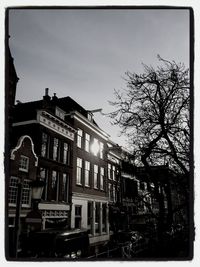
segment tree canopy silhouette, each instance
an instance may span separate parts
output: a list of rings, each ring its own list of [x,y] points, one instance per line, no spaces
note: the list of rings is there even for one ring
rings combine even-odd
[[[144,69],[144,73],[138,74],[127,71],[124,78],[127,87],[121,91],[115,89],[115,100],[109,102],[116,110],[108,115],[112,118],[113,124],[119,125],[124,133],[128,136],[130,144],[134,151],[136,158],[146,166],[162,164],[167,162],[171,168],[188,176],[189,174],[190,135],[189,104],[190,106],[190,90],[189,69],[185,68],[184,64],[173,61],[168,61],[162,58],[158,54],[158,58],[161,64],[156,68],[143,64]]]

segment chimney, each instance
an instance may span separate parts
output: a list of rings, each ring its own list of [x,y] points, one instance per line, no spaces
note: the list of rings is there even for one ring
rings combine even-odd
[[[51,98],[50,97],[48,94],[49,92],[49,88],[45,88],[45,96],[44,94],[43,99],[45,103],[45,105],[49,102]]]

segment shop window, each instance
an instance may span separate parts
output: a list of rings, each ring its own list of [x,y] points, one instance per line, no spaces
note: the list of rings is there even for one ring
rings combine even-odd
[[[103,203],[102,206],[102,232],[106,232],[106,228],[107,220],[106,222],[107,216],[107,207],[106,203]]]
[[[87,213],[87,227],[89,231],[90,234],[92,234],[92,230],[93,216],[93,202],[88,202]]]
[[[82,210],[82,206],[78,205],[75,205],[75,228],[77,229],[81,229],[81,224]]]
[[[69,181],[69,174],[65,173],[64,172],[62,176],[62,180],[61,195],[61,201],[66,202],[70,201],[68,199],[69,187],[69,183],[68,185]]]
[[[77,158],[77,168],[76,179],[76,183],[80,185],[82,185],[82,159],[81,158]]]
[[[19,170],[24,172],[28,172],[29,166],[29,158],[23,155],[21,155],[19,165]]]
[[[100,232],[100,202],[95,202],[95,234],[99,234]]]

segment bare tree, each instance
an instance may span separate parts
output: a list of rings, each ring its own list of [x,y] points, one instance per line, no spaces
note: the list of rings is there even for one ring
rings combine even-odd
[[[163,162],[168,162],[172,168],[181,172],[187,175],[189,174],[189,149],[190,139],[189,116],[190,92],[189,75],[189,71],[183,64],[179,64],[165,60],[158,56],[158,58],[162,64],[157,69],[144,65],[144,73],[139,75],[135,73],[127,72],[125,77],[126,85],[126,89],[122,92],[115,90],[115,96],[116,100],[110,103],[117,109],[110,114],[114,124],[118,124],[122,128],[122,132],[126,134],[129,138],[129,143],[134,149],[136,157],[143,161],[144,165],[149,164],[154,165]]]
[[[121,92],[115,90],[115,101],[109,102],[116,110],[108,115],[113,119],[113,124],[118,124],[121,128],[123,133],[128,136],[129,142],[135,153],[136,160],[146,168],[146,172],[149,176],[149,183],[154,183],[154,189],[152,193],[157,200],[159,205],[158,224],[158,230],[161,235],[163,230],[164,214],[164,201],[163,194],[160,189],[158,181],[153,176],[151,166],[168,163],[171,169],[176,172],[181,173],[189,180],[189,165],[190,143],[189,109],[190,101],[190,93],[189,70],[185,68],[184,64],[168,61],[158,56],[158,58],[161,63],[156,69],[151,66],[144,65],[144,73],[139,75],[135,73],[127,72],[125,74],[126,89]],[[172,212],[172,207],[169,206],[169,211]]]

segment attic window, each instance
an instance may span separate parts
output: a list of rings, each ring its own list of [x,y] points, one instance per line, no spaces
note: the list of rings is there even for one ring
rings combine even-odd
[[[25,156],[21,155],[19,165],[19,170],[21,171],[28,172],[29,166],[29,158]]]
[[[65,112],[61,109],[57,107],[56,106],[55,115],[57,116],[63,120],[64,120],[65,116]]]
[[[93,114],[90,112],[88,112],[87,115],[88,120],[91,121],[93,120]]]

